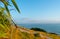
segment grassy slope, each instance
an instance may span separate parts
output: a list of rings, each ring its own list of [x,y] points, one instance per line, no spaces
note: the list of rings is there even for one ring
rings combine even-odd
[[[39,32],[27,29],[19,27],[17,28],[14,26],[12,26],[10,30],[11,31],[7,31],[5,36],[4,37],[0,36],[0,39],[60,39],[60,36],[53,34],[51,34],[43,32]]]

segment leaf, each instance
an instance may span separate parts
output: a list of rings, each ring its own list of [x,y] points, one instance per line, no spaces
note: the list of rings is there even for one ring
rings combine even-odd
[[[11,0],[13,4],[19,13],[20,13],[20,11],[15,1],[16,0]]]
[[[6,37],[6,33],[4,31],[0,31],[0,37]]]
[[[9,13],[8,4],[9,6],[8,2],[6,2],[5,0],[1,2],[4,4],[4,5],[9,16],[10,16],[10,11]]]
[[[9,16],[11,16],[10,13],[10,12],[7,6],[5,5],[6,10]]]
[[[0,7],[0,12],[3,12],[5,9],[6,8]]]
[[[3,29],[7,29],[1,24],[0,22],[0,27],[2,27]]]

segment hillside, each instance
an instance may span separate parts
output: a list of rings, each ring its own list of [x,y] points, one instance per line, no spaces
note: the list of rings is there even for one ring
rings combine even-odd
[[[60,36],[59,36],[55,34],[50,34],[46,32],[44,32],[40,31],[42,32],[38,31],[30,30],[25,28],[17,27],[17,28],[14,26],[13,25],[10,29],[10,31],[6,31],[4,35],[2,35],[4,34],[0,32],[1,36],[0,34],[0,39],[60,39]]]

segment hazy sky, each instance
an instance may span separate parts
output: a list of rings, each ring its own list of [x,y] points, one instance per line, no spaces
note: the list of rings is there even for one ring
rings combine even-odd
[[[54,23],[59,23],[60,21],[60,0],[16,0],[17,3],[20,10],[21,10],[21,14],[20,14],[15,10],[10,12],[13,12],[11,13],[13,18],[16,23],[31,23],[29,22],[34,23],[49,23],[47,22]],[[14,7],[13,6],[13,8],[14,8]]]

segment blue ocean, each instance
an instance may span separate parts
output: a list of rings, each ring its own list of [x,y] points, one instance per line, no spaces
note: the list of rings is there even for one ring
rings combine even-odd
[[[29,28],[35,28],[33,27],[37,28],[35,27],[40,28],[46,30],[48,32],[50,32],[60,34],[60,24],[38,24],[34,23],[36,24],[33,23],[31,24],[19,24],[17,25],[22,26],[26,28],[27,28],[31,29]]]

